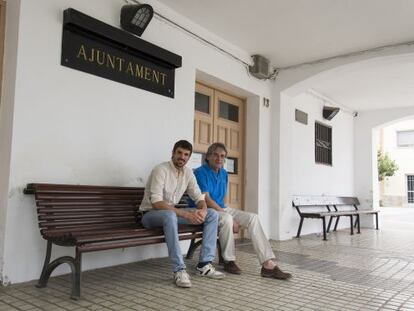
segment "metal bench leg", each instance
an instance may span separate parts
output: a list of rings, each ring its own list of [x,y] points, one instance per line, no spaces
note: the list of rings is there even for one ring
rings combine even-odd
[[[301,217],[300,222],[297,233],[297,236],[295,237],[300,238],[300,235],[303,223],[304,217]]]
[[[337,228],[340,218],[340,216],[338,216],[335,223],[334,230],[335,232],[337,229]]]
[[[326,218],[324,217],[322,217],[323,231],[323,240],[327,240],[326,224]]]
[[[70,267],[72,274],[72,292],[71,299],[79,299],[80,295],[80,276],[81,270],[80,261],[81,259],[80,254],[77,253],[75,258],[67,256],[60,257],[50,262],[52,247],[52,242],[48,240],[46,255],[45,259],[44,264],[40,278],[36,287],[43,288],[47,286],[50,277],[52,272],[60,265],[66,262]]]
[[[220,265],[225,263],[225,261],[222,255],[221,245],[219,241],[219,239],[217,239],[217,247],[219,262]]]
[[[186,259],[192,259],[195,251],[202,243],[202,239],[198,240],[200,241],[195,242],[195,239],[192,239],[190,245],[189,249],[187,253]]]
[[[355,234],[354,233],[353,226],[353,217],[354,216],[350,215],[350,223],[351,235]]]
[[[48,280],[50,276],[50,272],[48,275],[48,269],[50,261],[51,255],[52,246],[52,242],[48,241],[47,242],[47,247],[46,254],[42,271],[37,285],[36,286],[36,287],[41,288],[43,288],[47,286]]]
[[[80,297],[81,277],[81,259],[82,255],[77,249],[76,251],[76,255],[73,266],[72,273],[72,290],[71,299],[78,300]]]
[[[360,216],[361,215],[357,214],[357,220],[356,218],[357,228],[358,231],[357,232],[359,235],[361,233],[360,230]]]
[[[329,223],[328,222],[327,232],[331,231],[330,230],[330,226],[331,228],[332,221],[334,217],[335,216],[330,216]]]
[[[378,212],[375,213],[376,223],[376,230],[379,230],[378,217]]]

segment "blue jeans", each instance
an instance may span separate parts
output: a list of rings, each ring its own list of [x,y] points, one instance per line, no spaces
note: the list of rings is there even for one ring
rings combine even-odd
[[[175,212],[167,210],[162,210],[152,209],[144,214],[142,221],[145,228],[150,228],[163,227],[164,234],[173,271],[176,272],[186,268],[181,251],[178,234],[178,224],[184,224],[188,225],[189,223],[187,219],[177,216]],[[203,225],[203,237],[199,261],[202,262],[208,262],[213,261],[215,256],[218,230],[218,223],[219,215],[214,209],[208,209],[204,224]],[[194,208],[184,209],[185,210],[194,211]]]

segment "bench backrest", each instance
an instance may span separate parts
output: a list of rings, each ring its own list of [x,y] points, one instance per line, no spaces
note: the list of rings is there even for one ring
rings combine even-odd
[[[117,187],[74,185],[52,184],[28,184],[25,193],[35,195],[38,214],[39,225],[42,234],[49,234],[72,231],[102,230],[114,228],[125,228],[137,226],[139,215],[138,209],[144,194],[144,188],[132,187]]]
[[[327,196],[311,196],[295,195],[292,199],[293,206],[305,207],[307,206],[311,207],[324,206],[335,206],[348,205],[352,206],[355,205],[359,205],[359,200],[355,197],[349,197]]]
[[[50,184],[33,183],[28,185],[23,193],[30,194],[34,194],[37,208],[39,225],[42,235],[57,235],[68,232],[91,231],[105,231],[109,229],[138,228],[142,228],[141,219],[142,213],[138,210],[144,195],[144,187],[121,187],[78,185]],[[185,202],[185,197],[181,202]]]

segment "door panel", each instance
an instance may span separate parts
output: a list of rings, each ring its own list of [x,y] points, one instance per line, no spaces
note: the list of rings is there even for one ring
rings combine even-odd
[[[215,91],[215,114],[214,123],[215,129],[214,136],[219,142],[223,142],[226,146],[228,150],[228,157],[238,165],[234,165],[234,172],[228,169],[229,175],[228,197],[227,202],[228,206],[237,209],[243,209],[242,193],[243,185],[243,150],[242,146],[244,111],[244,104],[242,100],[219,91]]]
[[[228,157],[225,165],[228,172],[229,182],[227,195],[225,199],[225,204],[230,207],[243,210],[243,192],[244,188],[243,179],[243,153],[244,149],[243,145],[244,137],[244,104],[243,100],[198,83],[196,83],[195,106],[194,135],[194,151],[205,154],[209,146],[215,142],[220,142],[226,145],[228,152]],[[239,238],[243,236],[243,232],[241,232],[234,237]]]
[[[213,90],[202,85],[196,84],[195,105],[194,132],[194,150],[207,150],[208,146],[212,144],[214,140],[213,137],[213,114],[214,92]]]
[[[228,192],[224,203],[231,208],[243,209],[243,147],[244,109],[244,104],[243,100],[198,83],[196,84],[195,107],[194,134],[194,151],[205,154],[209,145],[215,142],[220,142],[225,144],[228,150],[228,158],[226,161],[226,168],[228,172],[229,179]]]

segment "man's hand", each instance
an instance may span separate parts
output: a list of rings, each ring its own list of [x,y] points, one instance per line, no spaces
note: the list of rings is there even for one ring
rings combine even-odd
[[[205,216],[200,215],[200,211],[203,211],[201,210],[196,210],[192,211],[186,211],[185,215],[182,216],[187,219],[190,223],[191,224],[200,224],[204,222]]]
[[[203,222],[204,222],[207,215],[207,208],[202,208],[204,209],[197,209],[196,212],[197,213],[203,218]]]

